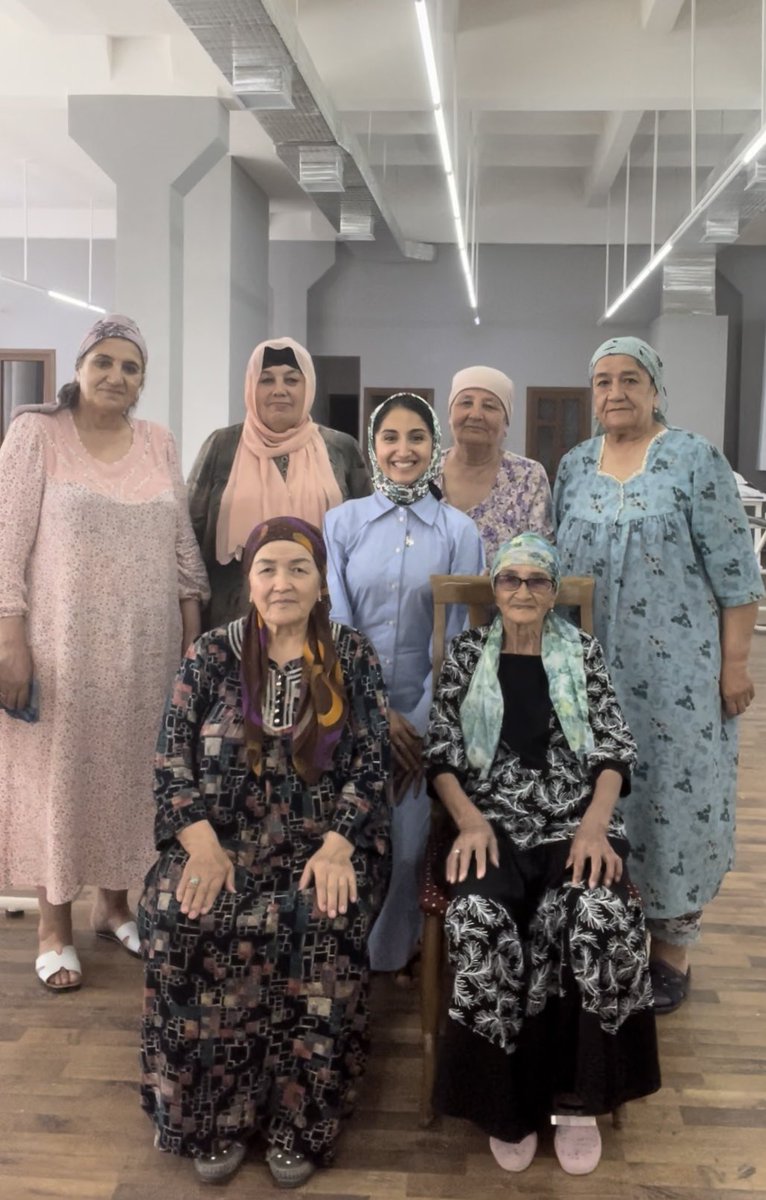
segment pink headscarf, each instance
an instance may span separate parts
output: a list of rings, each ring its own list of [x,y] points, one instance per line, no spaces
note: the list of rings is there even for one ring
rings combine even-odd
[[[268,340],[255,347],[248,364],[245,383],[245,422],[228,481],[222,497],[217,526],[216,557],[222,565],[240,556],[255,525],[279,516],[295,516],[321,528],[326,511],[342,502],[342,495],[331,466],[325,442],[309,414],[315,397],[316,381],[312,359],[304,347],[289,337]],[[255,393],[266,347],[292,350],[306,381],[304,407],[298,424],[282,433],[276,433],[263,424],[257,413]],[[289,454],[286,481],[273,459]]]
[[[495,368],[479,365],[462,369],[455,374],[452,381],[448,402],[448,413],[460,392],[472,389],[481,389],[492,393],[501,403],[505,411],[507,422],[511,420],[514,395],[514,386],[512,381],[506,374]]]

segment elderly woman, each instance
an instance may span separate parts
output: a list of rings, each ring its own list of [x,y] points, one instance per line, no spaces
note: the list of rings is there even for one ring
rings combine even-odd
[[[211,583],[212,597],[205,615],[207,629],[233,620],[247,612],[248,599],[239,562],[246,539],[256,524],[276,516],[293,515],[321,527],[325,512],[348,499],[370,495],[372,485],[358,445],[352,436],[315,424],[310,415],[315,396],[316,380],[311,355],[298,343],[287,337],[265,341],[255,348],[248,364],[245,383],[245,422],[213,432],[201,448],[188,480],[191,518]]]
[[[616,700],[599,643],[553,613],[560,573],[556,552],[540,535],[522,534],[503,545],[492,564],[491,579],[498,611],[492,625],[470,630],[453,640],[437,686],[424,753],[430,783],[458,828],[445,871],[453,892],[445,921],[455,979],[434,1098],[440,1112],[470,1119],[489,1134],[493,1157],[508,1171],[523,1171],[535,1156],[538,1128],[550,1118],[556,1126],[555,1151],[564,1170],[584,1174],[598,1166],[601,1144],[595,1116],[660,1087],[642,908],[625,866],[628,847],[615,804],[628,793],[636,749]]]
[[[82,982],[82,969],[73,941],[71,903],[85,883],[98,887],[92,914],[94,930],[138,955],[138,933],[127,901],[127,887],[138,885],[151,861],[151,758],[165,696],[186,645],[200,632],[200,604],[208,595],[206,577],[190,522],[173,438],[166,429],[133,416],[146,377],[147,347],[137,325],[127,317],[113,314],[97,321],[79,345],[74,381],[61,388],[58,405],[25,409],[13,422],[0,451],[0,804],[4,822],[0,839],[0,884],[37,887],[40,908],[38,978],[51,991],[75,990]],[[8,712],[27,707],[31,684],[40,704],[37,723],[11,720]]]
[[[660,406],[664,392],[661,360],[652,348],[636,337],[607,340],[594,354],[590,366],[595,414],[604,432],[572,450],[562,461],[554,491],[563,569],[596,577],[595,627],[614,676],[616,690],[639,745],[634,800],[625,815],[633,852],[633,873],[644,900],[651,937],[651,969],[657,1014],[673,1012],[687,996],[690,978],[687,950],[699,938],[702,909],[715,895],[732,862],[737,750],[737,717],[752,701],[753,687],[747,668],[748,651],[762,588],[747,522],[731,470],[720,452],[700,435],[666,425]]]
[[[324,546],[317,528],[296,518],[275,518],[257,526],[247,541],[243,562],[251,598],[249,615],[199,638],[182,665],[167,707],[157,753],[155,836],[160,858],[149,874],[139,912],[146,963],[146,1001],[143,1025],[143,1105],[154,1121],[158,1148],[191,1157],[202,1180],[220,1182],[240,1167],[248,1139],[259,1130],[268,1144],[267,1162],[278,1185],[297,1186],[332,1158],[342,1116],[349,1114],[367,1054],[367,934],[380,902],[387,861],[387,783],[389,756],[385,695],[378,659],[365,637],[328,619]]]
[[[419,903],[419,872],[429,831],[429,804],[422,778],[421,749],[432,692],[431,637],[434,619],[430,575],[476,573],[484,568],[481,540],[472,520],[449,505],[441,504],[432,484],[440,459],[440,430],[435,411],[421,397],[402,392],[389,397],[372,414],[367,438],[376,491],[372,497],[348,502],[326,515],[325,528],[329,562],[329,585],[333,616],[363,631],[378,649],[390,697],[391,738],[396,772],[397,803],[392,820],[393,870],[388,896],[369,943],[373,969],[404,973],[399,981],[405,983],[420,938],[422,919]],[[464,626],[465,611],[457,606],[448,613],[447,629],[450,637]]]
[[[549,540],[553,539],[552,501],[548,479],[542,464],[503,449],[512,413],[514,390],[511,378],[492,367],[476,366],[463,369],[454,376],[448,402],[449,422],[454,444],[443,456],[437,483],[448,502],[467,514],[475,521],[483,540],[487,561],[491,562],[500,544],[523,531],[537,532]]]

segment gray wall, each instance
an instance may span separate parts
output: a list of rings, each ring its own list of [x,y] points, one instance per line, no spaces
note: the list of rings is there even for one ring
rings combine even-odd
[[[244,382],[246,366],[254,347],[268,336],[269,304],[269,199],[245,172],[232,160],[231,193],[231,242],[230,373],[229,377],[230,421],[242,420],[244,414]]]
[[[717,263],[718,271],[741,295],[741,348],[738,469],[750,483],[762,490],[766,490],[766,471],[757,467],[764,377],[764,340],[766,332],[766,247],[731,247],[719,254]]]
[[[97,314],[48,297],[45,293],[32,291],[0,280],[0,348],[55,349],[57,388],[72,378],[76,352],[84,334],[96,318]],[[35,239],[29,241],[28,279],[37,285],[86,299],[88,288],[88,243],[84,240]],[[114,290],[114,241],[94,242],[93,285],[93,302],[107,309],[111,307]],[[0,273],[20,279],[23,274],[23,247],[20,239],[0,239]]]
[[[339,245],[335,265],[309,290],[308,337],[311,353],[331,355],[360,355],[362,387],[434,387],[440,416],[446,418],[446,403],[452,374],[461,367],[480,363],[498,367],[510,374],[516,384],[516,401],[508,444],[521,453],[525,449],[526,389],[530,386],[582,386],[587,384],[587,366],[592,352],[608,334],[629,332],[644,336],[657,310],[657,288],[647,287],[637,319],[628,327],[610,325],[606,331],[595,324],[603,309],[604,250],[597,247],[547,246],[494,246],[481,248],[479,279],[482,325],[475,327],[467,304],[463,279],[454,250],[442,247],[434,263],[404,262],[375,244]],[[300,243],[295,243],[291,253],[300,254]]]

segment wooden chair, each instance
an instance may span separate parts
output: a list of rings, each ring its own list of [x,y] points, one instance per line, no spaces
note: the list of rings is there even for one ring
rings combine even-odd
[[[426,852],[421,904],[424,916],[421,952],[421,1021],[423,1052],[420,1110],[420,1125],[425,1129],[433,1119],[431,1096],[434,1085],[437,1043],[442,1012],[442,986],[446,963],[444,918],[449,898],[443,882],[443,864],[455,834],[448,817],[438,801],[432,805],[431,832]],[[446,608],[448,604],[462,604],[468,606],[470,626],[486,623],[493,603],[492,589],[488,576],[432,575],[431,580],[434,605],[433,669],[434,687],[440,672],[445,652]],[[567,576],[562,578],[556,604],[579,609],[579,625],[585,632],[592,633],[594,580],[584,576]]]

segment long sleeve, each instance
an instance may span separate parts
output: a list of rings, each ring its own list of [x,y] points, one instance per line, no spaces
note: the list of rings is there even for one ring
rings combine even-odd
[[[210,597],[207,575],[190,519],[187,494],[178,462],[176,446],[173,436],[168,432],[167,452],[168,464],[176,498],[177,511],[176,554],[178,570],[179,600],[192,599],[205,603]]]
[[[347,559],[346,548],[341,533],[342,526],[337,518],[343,506],[326,513],[323,532],[327,553],[327,580],[331,606],[331,617],[339,623],[356,628],[353,610],[346,583],[346,573]]]
[[[690,528],[696,556],[704,569],[718,604],[722,607],[741,606],[758,600],[764,593],[747,519],[731,468],[718,449],[700,437],[693,471]]]
[[[552,494],[553,516],[554,525],[556,532],[560,528],[566,508],[565,498],[568,475],[568,455],[565,455],[560,461],[555,480]]]
[[[630,773],[635,766],[637,757],[636,744],[621,710],[609,673],[602,648],[595,638],[583,634],[584,662],[590,725],[593,732],[595,747],[588,755],[588,764],[594,776],[607,766],[620,771],[624,780],[621,795],[626,796],[630,790]]]
[[[346,671],[346,686],[350,704],[349,727],[352,744],[344,758],[349,765],[344,778],[338,780],[339,789],[338,802],[331,823],[331,830],[345,837],[355,845],[384,852],[387,837],[389,816],[387,786],[390,775],[390,747],[386,691],[379,662],[369,640],[348,629],[344,636],[352,641],[353,655]]]
[[[214,431],[204,442],[197,455],[188,477],[186,484],[191,525],[200,548],[204,549],[205,535],[207,526],[214,472],[214,449],[219,431]]]
[[[361,449],[354,439],[350,452],[350,461],[347,468],[347,485],[349,498],[354,499],[361,498],[371,495],[374,490],[369,470],[363,457]]]
[[[203,717],[212,702],[215,684],[211,670],[212,662],[207,649],[208,635],[203,635],[193,646],[180,666],[164,711],[156,752],[154,792],[157,809],[155,821],[155,842],[158,849],[163,849],[185,827],[208,817],[206,805],[199,788],[198,765],[198,739]]]
[[[25,413],[13,421],[0,450],[0,617],[28,616],[28,600],[26,578],[27,565],[36,540],[46,481],[44,444],[40,423],[50,418]]]
[[[458,638],[450,645],[444,659],[431,706],[423,753],[424,764],[430,777],[446,770],[455,774],[463,782],[470,770],[465,749],[460,718],[460,707],[469,686],[471,675],[481,651],[477,631],[469,631]]]
[[[550,486],[546,472],[541,463],[533,462],[530,471],[529,481],[530,501],[528,515],[528,527],[530,532],[535,532],[550,541],[554,541],[553,503]]]

